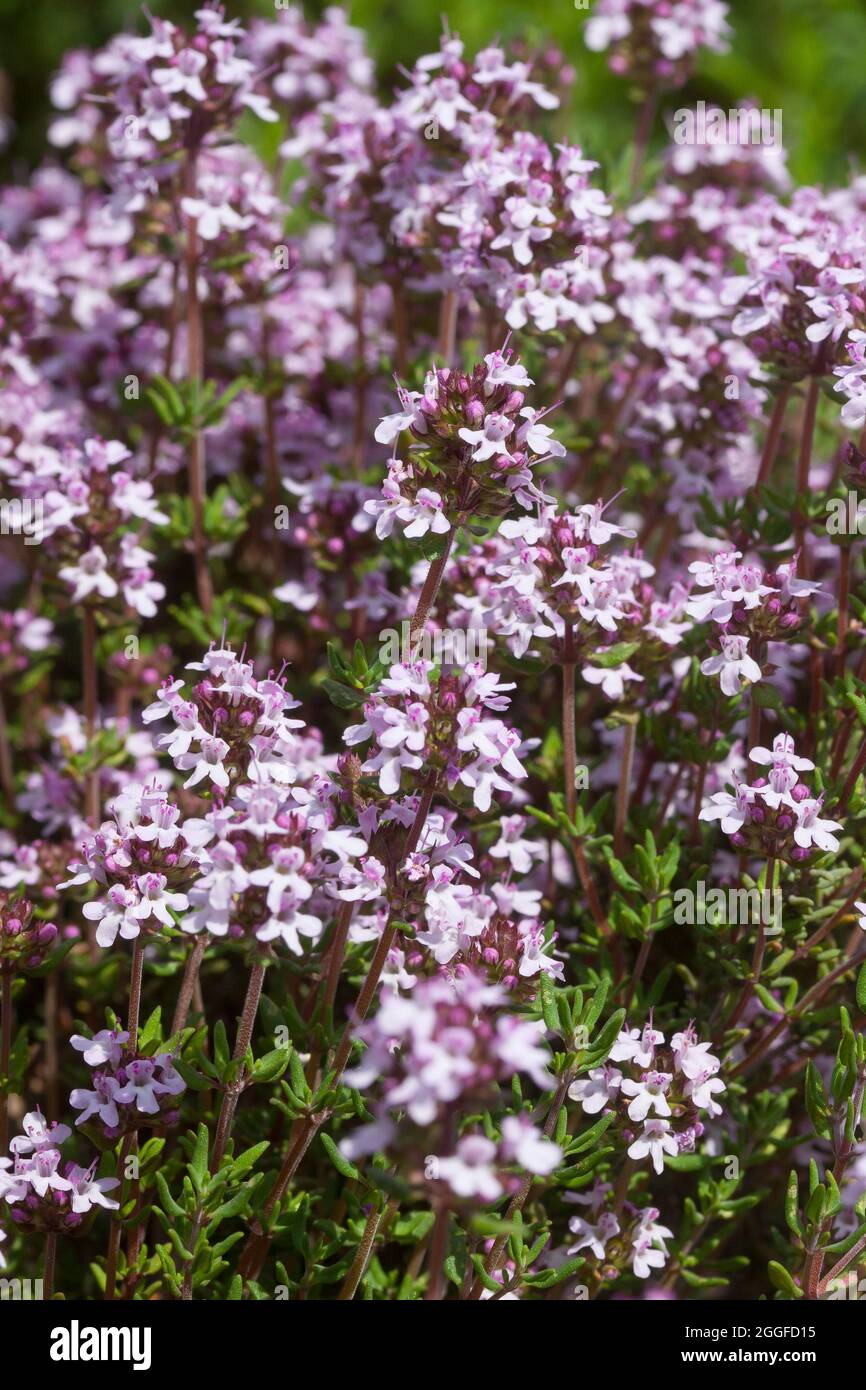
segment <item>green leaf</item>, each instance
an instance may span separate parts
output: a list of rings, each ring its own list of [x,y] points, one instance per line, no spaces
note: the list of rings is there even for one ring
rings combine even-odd
[[[790,1230],[799,1238],[803,1239],[803,1231],[799,1216],[799,1195],[797,1170],[791,1169],[786,1195],[785,1210],[786,1220]]]
[[[155,1175],[156,1184],[162,1206],[166,1209],[169,1215],[177,1219],[184,1218],[187,1214],[182,1206],[177,1203],[172,1196],[163,1173],[158,1170]]]
[[[546,1026],[552,1033],[558,1033],[560,1028],[560,1022],[557,1004],[557,991],[552,981],[546,973],[542,971],[540,985],[540,999],[543,1018]]]
[[[191,1177],[200,1191],[208,1175],[208,1163],[209,1141],[208,1128],[201,1123],[198,1127],[192,1155],[188,1167]]]
[[[259,1157],[270,1147],[269,1141],[264,1140],[241,1153],[233,1161],[232,1170],[233,1176],[239,1176],[247,1172],[257,1162]]]
[[[138,1041],[139,1051],[145,1052],[151,1043],[162,1041],[161,1022],[161,1007],[157,1006],[150,1015],[143,1027],[139,1030]]]
[[[810,1060],[807,1065],[805,1077],[805,1096],[807,1111],[813,1127],[818,1135],[830,1139],[832,1134],[828,1103],[822,1079],[814,1063]]]
[[[612,668],[621,665],[629,659],[632,655],[638,651],[640,644],[636,642],[619,642],[601,651],[597,651],[592,654],[592,665],[604,668]]]
[[[351,710],[363,705],[367,697],[366,692],[353,689],[329,678],[325,678],[322,682],[322,688],[336,707],[345,710]]]
[[[215,1025],[213,1030],[214,1058],[218,1074],[224,1076],[231,1057],[226,1028],[224,1021],[220,1019]]]
[[[775,1261],[770,1261],[768,1265],[768,1275],[771,1283],[789,1299],[798,1299],[803,1297],[803,1290],[796,1285],[792,1276],[784,1266]]]
[[[337,1171],[345,1178],[357,1181],[364,1181],[361,1172],[342,1154],[334,1140],[325,1132],[320,1132],[321,1143]]]
[[[181,1059],[176,1058],[173,1064],[189,1088],[194,1091],[200,1092],[210,1089],[212,1084],[209,1080]]]
[[[253,1068],[252,1079],[256,1082],[271,1082],[282,1076],[289,1064],[290,1053],[288,1048],[282,1047],[268,1052],[256,1061]]]

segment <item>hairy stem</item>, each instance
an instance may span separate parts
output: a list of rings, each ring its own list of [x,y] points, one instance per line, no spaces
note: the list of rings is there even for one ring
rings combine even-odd
[[[791,392],[791,384],[785,384],[781,388],[776,398],[761,458],[755,486],[759,487],[767,483],[770,477],[780,442],[785,413]]]
[[[225,1088],[218,1121],[215,1141],[210,1161],[211,1171],[217,1172],[229,1138],[238,1101],[244,1087],[243,1062],[250,1044],[260,1001],[266,967],[266,962],[258,960],[253,964],[250,974],[247,991],[239,1024],[233,1056],[238,1073],[235,1079]]]
[[[733,1010],[719,1031],[719,1038],[723,1036],[738,1023],[754,992],[754,986],[759,981],[766,947],[766,925],[762,912],[752,958],[749,978],[745,982]],[[765,874],[765,884],[772,895],[775,884],[775,856],[768,855]]]
[[[337,1301],[352,1301],[366,1271],[380,1226],[396,1212],[398,1205],[394,1198],[390,1198],[383,1211],[372,1205],[369,1213],[363,1234],[354,1259],[337,1296]]]
[[[201,964],[206,949],[207,935],[204,931],[196,936],[191,950],[187,958],[171,1026],[171,1037],[185,1029]]]
[[[423,631],[438,592],[457,532],[457,527],[453,526],[446,536],[441,553],[431,564],[424,581],[415,612],[410,622],[409,641],[411,646]]]
[[[137,1044],[141,999],[144,955],[144,937],[140,934],[134,940],[130,977],[128,1016],[129,1047],[131,1051],[135,1051]]]
[[[44,1300],[52,1299],[54,1290],[57,1234],[53,1231],[48,1231],[45,1237],[43,1276],[43,1286],[42,1295]]]

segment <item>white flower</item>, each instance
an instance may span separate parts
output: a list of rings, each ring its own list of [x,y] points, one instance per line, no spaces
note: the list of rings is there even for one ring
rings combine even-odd
[[[707,1074],[714,1074],[719,1070],[720,1064],[719,1059],[710,1052],[711,1042],[698,1043],[695,1031],[691,1027],[673,1035],[671,1041],[671,1049],[674,1055],[676,1069],[684,1074],[691,1082]]]
[[[115,1067],[119,1064],[123,1050],[123,1046],[129,1039],[129,1032],[105,1029],[96,1033],[89,1039],[79,1035],[71,1035],[70,1042],[73,1048],[82,1052],[84,1061],[91,1067],[98,1067],[106,1064]]]
[[[623,1080],[621,1072],[607,1064],[602,1067],[592,1069],[585,1080],[576,1081],[569,1087],[568,1094],[569,1098],[579,1103],[586,1114],[596,1114],[609,1104],[616,1101]]]
[[[606,1243],[620,1232],[618,1219],[611,1212],[603,1212],[594,1226],[576,1215],[569,1220],[569,1230],[579,1238],[573,1245],[569,1246],[566,1253],[572,1257],[587,1247],[595,1257],[600,1260],[604,1258]]]
[[[528,822],[522,815],[502,816],[500,824],[500,838],[487,850],[490,856],[497,859],[506,857],[514,873],[523,874],[530,872],[534,858],[543,858],[545,854],[545,846],[539,841],[531,841],[521,838]]]
[[[382,896],[386,886],[386,873],[384,864],[373,856],[366,856],[360,860],[359,868],[346,864],[340,871],[340,883],[339,896],[345,901],[372,901]]]
[[[149,873],[137,877],[136,884],[142,899],[132,908],[133,915],[142,922],[152,917],[164,925],[173,927],[174,923],[170,908],[179,913],[188,908],[188,900],[185,894],[167,891],[167,880],[163,874]]]
[[[71,1136],[71,1130],[65,1125],[54,1122],[48,1123],[38,1109],[25,1115],[22,1122],[23,1134],[13,1138],[8,1149],[17,1157],[31,1154],[37,1154],[45,1150],[54,1150]]]
[[[467,1135],[458,1141],[454,1156],[437,1159],[438,1177],[445,1181],[456,1195],[463,1197],[478,1197],[487,1202],[493,1202],[505,1191],[492,1166],[497,1154],[496,1144],[481,1135]]]
[[[698,1109],[706,1110],[711,1117],[716,1117],[722,1113],[722,1106],[715,1101],[714,1095],[720,1094],[726,1090],[726,1085],[721,1079],[708,1071],[700,1073],[694,1080],[688,1080],[684,1088],[684,1094],[691,1099]]]
[[[651,1067],[654,1056],[655,1048],[664,1044],[664,1035],[647,1024],[643,1030],[635,1029],[621,1031],[610,1053],[609,1062],[633,1062],[640,1067],[646,1069]]]
[[[516,442],[520,445],[526,444],[532,453],[552,457],[565,457],[566,447],[553,437],[553,430],[548,426],[539,422],[543,413],[527,406],[520,410],[520,416],[527,422],[518,428]]]
[[[82,1214],[86,1213],[95,1205],[110,1210],[118,1210],[119,1202],[104,1195],[119,1185],[119,1179],[112,1177],[94,1179],[94,1168],[85,1170],[76,1165],[71,1165],[69,1169],[70,1183],[73,1195],[71,1201],[73,1213]]]
[[[509,356],[497,350],[484,357],[487,373],[484,384],[485,394],[489,395],[500,386],[507,384],[519,390],[534,384],[523,366],[518,362],[509,362]]]
[[[640,1219],[633,1233],[632,1242],[634,1253],[632,1259],[633,1272],[639,1279],[647,1278],[653,1269],[662,1269],[668,1256],[665,1240],[673,1238],[673,1231],[655,1221],[659,1214],[656,1208],[647,1208],[640,1215]]]
[[[225,789],[229,784],[229,778],[222,761],[230,751],[229,744],[219,737],[213,736],[203,736],[200,741],[200,753],[196,754],[191,752],[178,758],[176,766],[182,770],[194,769],[184,785],[185,789],[194,786],[206,777],[215,785]]]
[[[87,920],[99,922],[96,934],[97,944],[106,949],[113,945],[118,935],[124,940],[134,939],[139,935],[141,928],[140,922],[135,914],[134,909],[138,903],[138,894],[132,889],[126,889],[116,883],[108,891],[106,902],[98,901],[84,904],[83,913]]]
[[[836,851],[839,847],[839,841],[831,832],[842,828],[840,823],[818,817],[823,804],[822,799],[806,799],[796,805],[798,822],[793,833],[794,842],[801,848],[810,849],[814,846],[823,851]]]
[[[737,833],[748,818],[750,805],[754,802],[757,792],[744,783],[737,783],[735,795],[725,791],[714,793],[710,799],[710,804],[703,807],[699,814],[699,819],[710,821],[719,819],[724,833],[731,835]]]
[[[72,601],[77,604],[95,592],[102,598],[114,598],[118,592],[118,585],[107,569],[107,557],[101,547],[95,546],[81,556],[77,565],[65,566],[59,570],[59,577],[72,586]]]
[[[613,701],[620,701],[623,697],[626,683],[634,681],[642,682],[644,678],[633,670],[627,663],[623,662],[619,666],[608,668],[599,668],[589,665],[582,668],[581,674],[588,684],[600,686],[604,695]]]
[[[561,1148],[545,1136],[525,1115],[505,1117],[502,1124],[503,1157],[508,1161],[512,1159],[529,1171],[543,1176],[553,1172],[563,1160],[563,1154]]]
[[[672,1113],[665,1094],[673,1077],[670,1073],[647,1072],[639,1082],[629,1079],[624,1079],[621,1086],[622,1094],[634,1097],[628,1107],[629,1118],[635,1121],[644,1121],[650,1110],[654,1110],[656,1115],[667,1117]]]
[[[615,498],[611,498],[607,503],[600,499],[594,504],[584,504],[577,508],[577,514],[579,518],[578,536],[580,540],[589,540],[592,544],[600,546],[608,543],[613,536],[620,535],[630,539],[635,538],[636,532],[632,529],[621,527],[603,519],[603,513]]]
[[[473,461],[482,462],[499,455],[511,456],[505,446],[505,441],[514,431],[514,422],[505,415],[492,413],[486,416],[482,429],[473,430],[463,427],[458,431],[459,437],[474,447],[471,456]]]
[[[794,740],[789,734],[781,733],[774,738],[772,750],[762,747],[757,747],[751,750],[749,754],[750,760],[762,766],[773,764],[782,764],[798,772],[803,771],[814,770],[815,764],[810,760],[796,755]]]
[[[725,636],[720,639],[721,653],[704,660],[700,666],[701,672],[706,675],[720,674],[720,686],[723,693],[728,696],[733,696],[739,693],[743,683],[756,683],[762,679],[762,673],[758,664],[748,653],[748,638],[741,636]]]
[[[670,1128],[670,1123],[664,1119],[653,1119],[645,1122],[642,1134],[629,1146],[628,1155],[636,1161],[650,1155],[656,1173],[661,1175],[664,1165],[664,1153],[675,1157],[679,1151],[678,1143]]]

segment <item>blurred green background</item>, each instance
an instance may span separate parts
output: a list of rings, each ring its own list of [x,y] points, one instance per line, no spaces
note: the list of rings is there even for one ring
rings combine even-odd
[[[704,55],[699,72],[680,97],[673,94],[664,104],[667,110],[700,98],[727,107],[752,97],[761,107],[781,108],[792,174],[800,182],[838,183],[863,166],[866,147],[866,0],[732,0],[729,15],[736,35],[728,56]],[[578,70],[569,122],[572,135],[589,153],[605,161],[618,159],[634,125],[623,84],[608,73],[604,56],[587,52],[580,36],[589,11],[575,8],[571,0],[354,0],[347,6],[353,22],[366,30],[385,93],[398,81],[398,67],[436,46],[443,13],[472,50],[494,40],[520,38],[531,44],[554,41]],[[66,48],[99,45],[120,28],[141,28],[144,22],[135,0],[0,0],[0,110],[14,118],[15,131],[2,159],[5,176],[21,177],[42,154],[48,108],[47,83]],[[181,20],[191,17],[199,0],[150,0],[153,13]],[[231,15],[273,15],[273,0],[227,0]],[[322,11],[322,3],[304,6],[310,16]],[[662,126],[656,123],[657,142],[663,138]]]

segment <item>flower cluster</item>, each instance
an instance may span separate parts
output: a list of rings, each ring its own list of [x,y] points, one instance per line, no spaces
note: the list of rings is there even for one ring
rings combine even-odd
[[[627,1029],[620,1033],[605,1063],[591,1071],[586,1079],[574,1082],[568,1092],[586,1114],[614,1111],[619,1120],[629,1157],[637,1162],[649,1158],[657,1175],[663,1172],[665,1157],[693,1152],[706,1129],[701,1114],[712,1120],[723,1112],[715,1097],[727,1088],[719,1076],[720,1060],[710,1052],[711,1042],[700,1042],[693,1026],[674,1034],[666,1048],[664,1035],[649,1023],[642,1028]]]
[[[165,1052],[146,1057],[128,1048],[129,1033],[118,1029],[105,1029],[90,1038],[74,1035],[69,1041],[93,1070],[92,1089],[75,1088],[70,1095],[70,1106],[79,1112],[75,1122],[102,1143],[112,1142],[122,1135],[137,1131],[142,1126],[161,1129],[177,1124],[179,1099],[187,1086],[173,1065],[173,1058]]]
[[[565,455],[565,448],[552,437],[552,429],[542,421],[545,413],[525,404],[525,388],[533,385],[524,368],[507,350],[492,352],[468,374],[445,368],[428,372],[423,393],[400,389],[401,412],[383,418],[374,435],[379,444],[394,445],[406,430],[412,439],[408,463],[392,457],[380,500],[367,501],[363,510],[376,518],[376,536],[386,538],[397,520],[408,538],[447,532],[456,521],[469,516],[494,517],[506,511],[515,499],[524,509],[548,500],[533,481],[532,470],[546,459]]]
[[[473,805],[481,812],[489,811],[495,791],[513,796],[516,783],[527,775],[518,757],[523,742],[519,733],[494,715],[506,709],[510,700],[504,692],[515,687],[473,663],[461,675],[442,672],[431,678],[434,663],[422,660],[394,665],[364,709],[364,723],[348,727],[343,736],[351,748],[374,739],[377,751],[364,762],[361,772],[378,775],[379,788],[389,796],[399,791],[404,770],[415,771],[424,767],[442,774],[450,789],[459,784],[471,790]]]
[[[55,1123],[48,1124],[38,1110],[24,1116],[23,1134],[13,1139],[9,1147],[14,1159],[0,1158],[0,1200],[8,1206],[11,1220],[22,1231],[58,1232],[68,1236],[84,1233],[86,1219],[98,1207],[116,1211],[119,1202],[106,1195],[119,1185],[118,1178],[96,1178],[96,1162],[86,1169],[62,1160],[61,1147],[72,1133],[67,1126]]]
[[[604,1278],[614,1278],[629,1268],[638,1279],[647,1279],[656,1271],[664,1268],[669,1256],[666,1242],[673,1238],[673,1232],[659,1222],[659,1210],[653,1207],[639,1209],[630,1204],[617,1215],[611,1208],[612,1189],[609,1184],[596,1183],[587,1195],[572,1194],[572,1199],[586,1207],[586,1215],[570,1217],[569,1229],[575,1240],[563,1254],[570,1257],[588,1250],[603,1267]]]
[[[506,1116],[502,1123],[499,1143],[479,1133],[466,1133],[458,1140],[453,1153],[445,1156],[428,1156],[427,1169],[430,1176],[445,1183],[457,1198],[493,1203],[509,1190],[516,1191],[520,1181],[506,1171],[510,1165],[516,1165],[527,1172],[543,1176],[550,1175],[562,1161],[562,1149],[543,1135],[526,1114]]]
[[[840,842],[833,832],[842,829],[841,823],[822,817],[824,796],[814,797],[808,785],[800,779],[799,773],[814,770],[814,762],[796,754],[794,740],[789,734],[781,733],[774,738],[772,749],[757,747],[750,750],[749,760],[770,770],[750,783],[737,781],[734,792],[721,791],[714,794],[700,812],[700,818],[708,821],[719,820],[722,830],[738,848],[749,849],[765,857],[785,859],[793,863],[809,860],[817,853],[836,853]]]
[[[33,904],[25,898],[11,897],[8,892],[0,890],[0,973],[14,974],[41,967],[58,941],[58,929],[54,923],[41,920],[33,915]]]
[[[542,1040],[544,1027],[501,1010],[509,996],[500,986],[488,984],[479,973],[468,970],[452,979],[443,975],[419,982],[410,997],[386,991],[375,1016],[358,1030],[367,1048],[358,1066],[346,1075],[351,1084],[364,1091],[377,1084],[383,1093],[374,1106],[376,1119],[345,1138],[341,1147],[349,1158],[388,1149],[395,1140],[406,1141],[394,1117],[403,1110],[414,1123],[428,1131],[447,1113],[474,1105],[488,1095],[493,1085],[522,1073],[544,1090],[551,1084],[548,1051]]]
[[[738,550],[718,553],[711,561],[695,561],[689,567],[695,585],[708,593],[691,596],[685,609],[696,622],[710,620],[718,625],[720,652],[702,661],[700,670],[706,675],[718,675],[722,692],[729,696],[737,695],[742,687],[762,680],[762,669],[749,650],[766,642],[790,639],[802,625],[801,602],[820,589],[820,584],[798,577],[796,560],[781,564],[772,570],[765,570],[758,564],[740,563],[743,557]]]
[[[585,42],[592,51],[610,51],[609,63],[611,70],[647,90],[660,86],[680,87],[690,74],[696,54],[702,46],[718,52],[725,50],[730,32],[727,22],[727,6],[719,0],[613,0],[599,0],[585,29]]]
[[[198,872],[198,852],[206,829],[198,821],[179,823],[180,810],[158,785],[132,787],[110,804],[116,818],[103,822],[96,834],[82,844],[83,858],[69,865],[73,875],[61,887],[70,888],[93,882],[98,886],[100,897],[83,905],[83,915],[96,924],[96,942],[104,948],[113,946],[118,936],[123,940],[134,940],[140,933],[155,934],[175,925],[176,916],[189,908],[188,896],[181,889],[189,886]]]
[[[170,716],[175,726],[173,732],[159,736],[158,747],[167,752],[179,770],[189,774],[183,786],[198,787],[219,797],[244,777],[259,782],[291,783],[296,774],[292,753],[296,740],[294,730],[303,727],[303,721],[287,718],[287,711],[298,707],[280,678],[256,679],[252,665],[226,646],[211,647],[200,662],[189,663],[187,669],[206,673],[184,699],[182,680],[167,680],[156,699],[141,714],[146,724]]]

